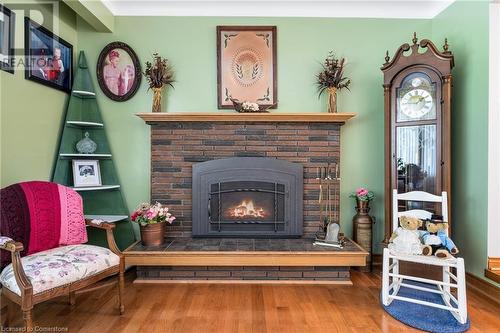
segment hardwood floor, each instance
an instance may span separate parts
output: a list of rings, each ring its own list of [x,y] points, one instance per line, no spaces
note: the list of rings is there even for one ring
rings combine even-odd
[[[206,333],[211,332],[282,332],[291,333],[316,332],[419,332],[393,319],[379,306],[379,292],[380,278],[378,274],[352,272],[353,286],[294,285],[168,284],[133,284],[134,272],[128,272],[125,292],[125,315],[118,316],[116,287],[108,286],[78,295],[73,308],[68,303],[68,299],[62,298],[36,305],[34,313],[34,324],[43,327],[67,327],[69,332],[175,332],[181,333],[196,332]],[[500,332],[500,306],[481,298],[476,293],[468,292],[469,313],[472,323],[471,332]],[[13,305],[9,307],[10,327],[22,325],[19,307]]]

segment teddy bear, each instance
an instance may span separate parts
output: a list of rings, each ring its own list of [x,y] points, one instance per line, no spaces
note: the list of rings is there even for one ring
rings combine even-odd
[[[424,250],[427,252],[431,252],[431,248],[422,244],[420,234],[418,228],[422,226],[423,221],[415,217],[409,216],[399,216],[399,222],[400,226],[395,230],[390,239],[390,242],[388,246],[389,250],[394,253],[410,255],[417,255],[422,254]]]
[[[451,257],[450,253],[454,255],[460,252],[452,240],[447,236],[446,230],[448,226],[446,222],[442,220],[442,216],[436,215],[432,215],[431,219],[426,220],[425,223],[426,230],[420,232],[421,239],[425,245],[429,246],[424,249],[422,254],[427,255],[434,255],[439,258],[443,258],[443,259]]]

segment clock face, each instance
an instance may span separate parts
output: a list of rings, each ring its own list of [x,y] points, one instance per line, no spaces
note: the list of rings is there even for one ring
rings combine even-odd
[[[402,96],[400,104],[402,113],[408,117],[412,119],[417,119],[423,117],[431,111],[433,107],[433,99],[430,93],[423,89],[418,88],[409,91]],[[412,82],[412,86],[413,86],[415,82]],[[414,79],[415,81],[420,79]]]

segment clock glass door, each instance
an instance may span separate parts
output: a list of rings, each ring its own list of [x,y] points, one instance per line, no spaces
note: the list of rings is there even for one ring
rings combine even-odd
[[[393,152],[394,162],[393,168],[395,177],[393,186],[401,193],[412,191],[423,191],[436,194],[440,191],[438,187],[440,179],[440,167],[438,163],[440,159],[440,152],[438,148],[438,115],[436,101],[436,89],[435,85],[427,74],[420,72],[413,72],[405,77],[396,91],[396,110],[394,124],[395,147]],[[412,202],[400,202],[407,206],[401,208],[412,209],[421,208],[433,210],[434,205],[423,207],[422,203]]]

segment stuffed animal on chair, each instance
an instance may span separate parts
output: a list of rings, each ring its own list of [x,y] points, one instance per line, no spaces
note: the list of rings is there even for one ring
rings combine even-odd
[[[455,244],[448,236],[446,232],[447,226],[448,228],[447,222],[443,221],[441,216],[437,215],[432,215],[431,219],[425,221],[426,230],[420,232],[423,243],[429,247],[425,248],[423,252],[424,255],[435,255],[436,257],[445,259],[450,257],[450,254],[457,254],[459,251]]]
[[[400,226],[395,230],[390,239],[390,243],[388,246],[389,250],[395,253],[402,254],[413,255],[422,254],[426,247],[422,244],[418,228],[422,226],[423,222],[419,219],[415,217],[409,216],[399,216],[399,222]],[[425,250],[429,252],[431,251],[430,246]]]

